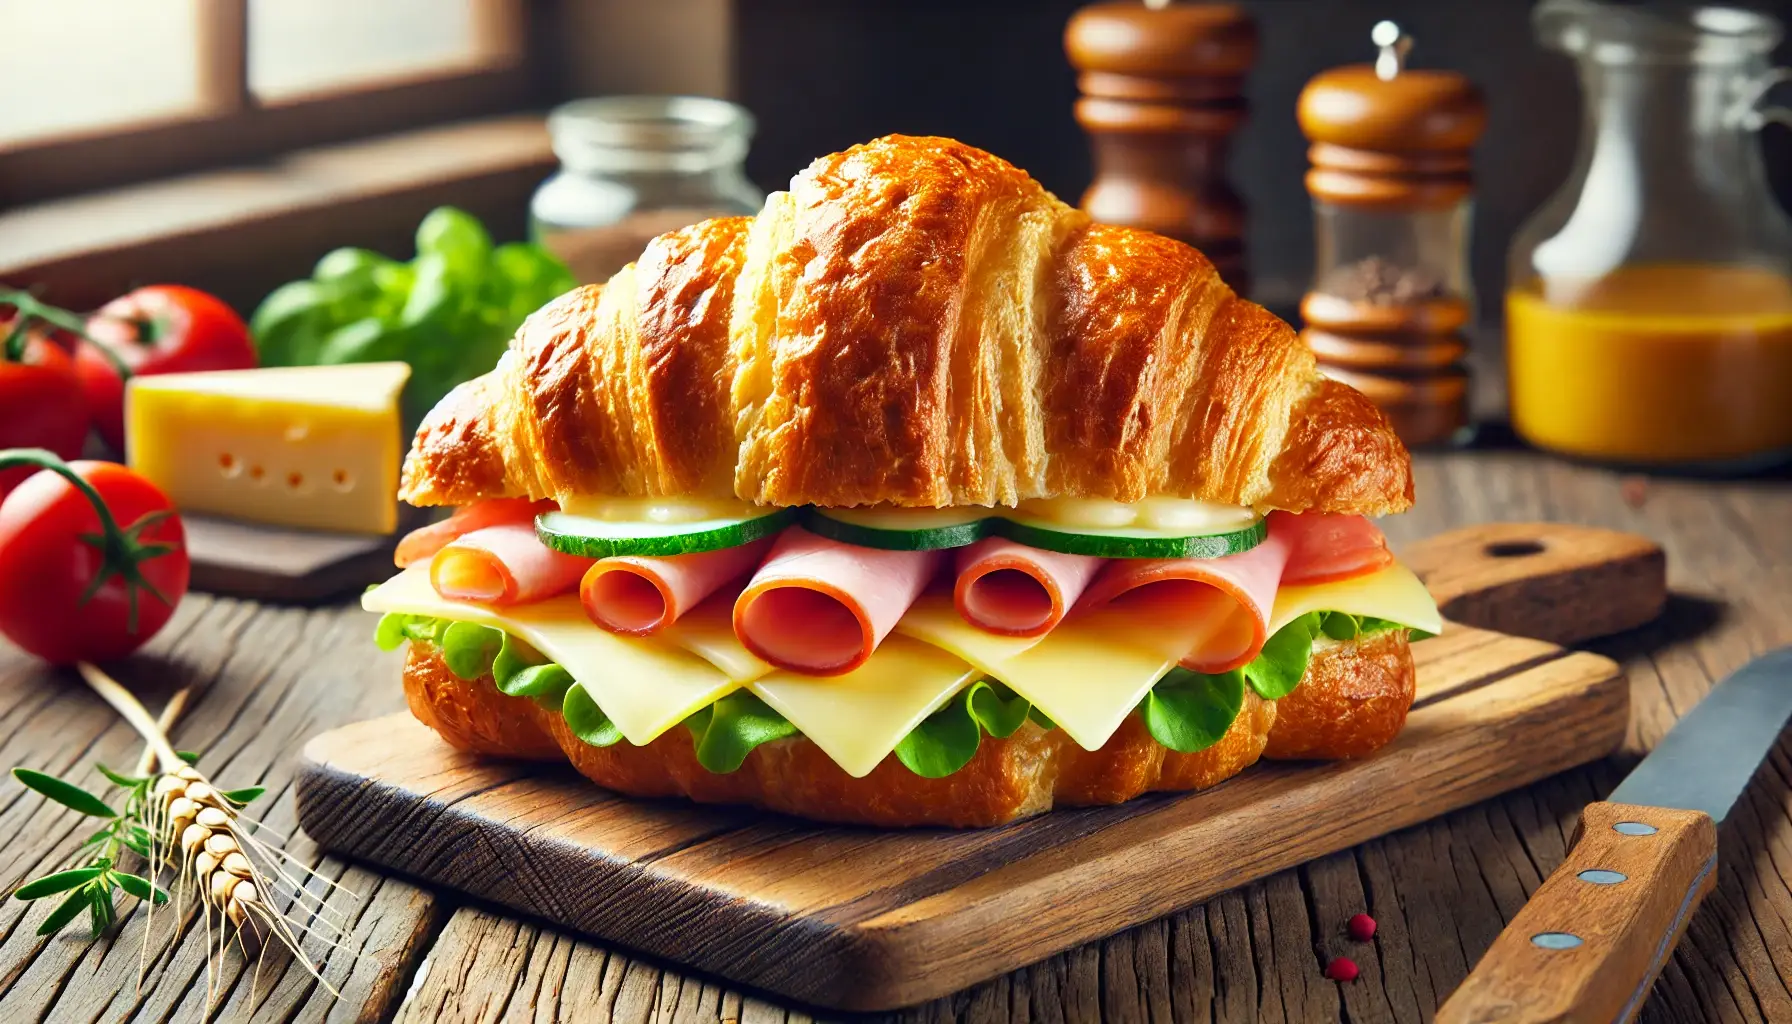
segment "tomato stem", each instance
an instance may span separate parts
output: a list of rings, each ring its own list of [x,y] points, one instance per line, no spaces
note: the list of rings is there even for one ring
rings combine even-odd
[[[85,321],[78,315],[69,311],[43,302],[27,291],[0,288],[0,306],[12,306],[16,313],[11,330],[0,348],[0,356],[9,361],[18,362],[23,360],[30,321],[35,320],[74,335],[92,345],[112,366],[122,381],[128,381],[132,375],[130,367],[108,346],[98,341],[87,332]]]
[[[173,603],[142,574],[142,563],[175,551],[176,545],[160,542],[145,542],[140,535],[147,529],[167,519],[172,513],[167,509],[147,513],[128,527],[121,527],[97,489],[55,453],[45,449],[0,449],[0,470],[24,466],[33,466],[59,474],[85,496],[92,506],[101,525],[101,534],[83,534],[81,539],[99,551],[102,560],[93,580],[77,602],[84,605],[115,575],[124,583],[127,600],[127,632],[136,632],[139,612],[138,592],[145,591],[172,609]]]

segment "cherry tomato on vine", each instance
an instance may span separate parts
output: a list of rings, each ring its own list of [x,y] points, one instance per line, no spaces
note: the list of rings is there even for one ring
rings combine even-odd
[[[258,362],[247,324],[228,305],[207,293],[175,284],[142,287],[112,301],[90,317],[86,326],[87,338],[76,349],[76,364],[94,426],[114,451],[124,451],[123,420],[124,383],[117,364],[95,348],[102,344],[134,375],[254,368]]]
[[[80,456],[89,424],[81,385],[71,357],[50,328],[32,320],[17,307],[0,313],[0,448],[33,447],[49,449],[65,459]],[[28,467],[0,471],[0,498],[34,471]]]
[[[43,466],[0,501],[0,633],[28,652],[56,664],[121,658],[137,649],[165,625],[189,586],[190,566],[182,522],[158,487],[120,464],[91,461],[64,462],[44,450],[0,450],[0,468]]]

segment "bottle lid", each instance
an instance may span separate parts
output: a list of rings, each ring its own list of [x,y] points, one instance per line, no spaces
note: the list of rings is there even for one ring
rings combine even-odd
[[[1402,208],[1446,207],[1468,196],[1471,185],[1471,149],[1486,128],[1486,105],[1478,88],[1464,76],[1452,71],[1405,68],[1404,61],[1412,42],[1392,22],[1378,23],[1372,37],[1381,50],[1376,64],[1334,68],[1315,76],[1301,92],[1297,108],[1299,123],[1312,144],[1307,185],[1314,197],[1339,204]]]
[[[1258,44],[1256,25],[1246,10],[1231,3],[1173,3],[1132,0],[1111,0],[1079,9],[1068,22],[1063,43],[1071,64],[1080,71],[1079,86],[1087,96],[1117,99],[1203,101],[1242,99],[1244,79],[1256,59]]]

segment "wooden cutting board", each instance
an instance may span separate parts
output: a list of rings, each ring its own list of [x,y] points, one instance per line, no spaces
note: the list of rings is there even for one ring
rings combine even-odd
[[[742,809],[632,800],[608,794],[567,771],[456,753],[406,714],[360,723],[321,735],[306,746],[297,790],[300,824],[323,846],[652,954],[825,1008],[879,1011],[931,999],[1214,896],[1228,889],[1601,757],[1619,745],[1626,728],[1629,689],[1615,662],[1512,633],[1532,632],[1565,643],[1642,624],[1666,601],[1663,552],[1643,538],[1577,526],[1508,524],[1445,534],[1403,552],[1453,619],[1441,636],[1417,644],[1418,697],[1403,734],[1371,758],[1351,762],[1262,764],[1205,793],[1145,797],[1116,807],[1062,810],[993,830],[887,830],[824,826]]]
[[[198,514],[182,515],[192,570],[191,589],[276,603],[312,604],[336,598],[390,577],[393,571],[392,553],[405,532],[427,521],[428,513],[402,505],[398,530],[384,535],[313,531],[251,523]]]

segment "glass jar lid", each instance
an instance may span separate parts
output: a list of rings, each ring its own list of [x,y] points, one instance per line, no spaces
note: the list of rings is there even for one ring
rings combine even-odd
[[[682,96],[619,96],[576,100],[554,109],[547,120],[553,148],[563,165],[572,170],[602,173],[631,172],[698,173],[742,162],[755,126],[750,112],[733,103],[715,98]]]
[[[1642,63],[1729,64],[1758,58],[1772,50],[1782,37],[1779,23],[1771,16],[1742,8],[1671,2],[1620,5],[1590,0],[1543,0],[1533,12],[1533,24],[1540,40],[1574,56],[1586,55],[1597,63],[1619,65]]]

